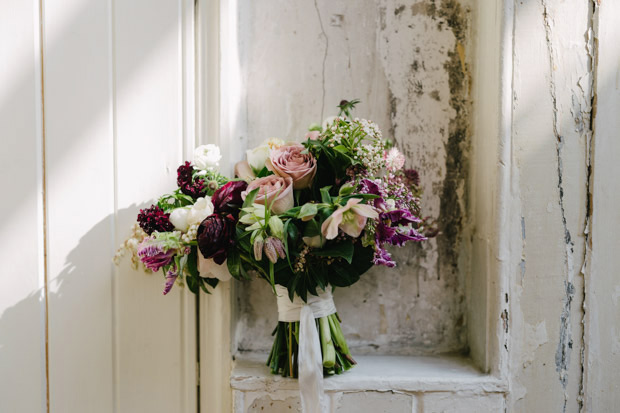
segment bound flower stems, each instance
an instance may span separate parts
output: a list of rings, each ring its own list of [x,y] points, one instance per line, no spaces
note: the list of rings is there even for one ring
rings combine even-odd
[[[348,346],[342,332],[338,315],[334,314],[316,319],[316,327],[319,334],[323,359],[323,371],[324,375],[340,374],[348,370],[356,364],[349,351]],[[272,374],[280,374],[284,377],[298,377],[298,367],[297,363],[299,343],[299,321],[295,322],[279,322],[273,332],[274,342],[266,364],[270,369]]]

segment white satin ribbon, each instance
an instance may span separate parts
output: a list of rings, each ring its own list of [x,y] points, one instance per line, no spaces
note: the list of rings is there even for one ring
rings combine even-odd
[[[298,380],[302,409],[303,413],[322,413],[322,397],[324,393],[323,380],[323,371],[322,358],[319,335],[314,318],[319,318],[334,314],[336,310],[330,288],[316,296],[308,294],[306,304],[296,294],[292,303],[289,297],[287,288],[276,284],[277,301],[279,321],[288,322],[300,321],[298,356]]]

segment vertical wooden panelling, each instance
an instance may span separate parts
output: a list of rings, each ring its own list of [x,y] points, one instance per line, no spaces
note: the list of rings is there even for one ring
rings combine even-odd
[[[109,43],[110,14],[109,1],[45,0],[44,5],[44,53],[47,197],[48,201],[49,343],[50,408],[54,412],[86,411],[93,412],[110,412],[113,408],[113,394],[111,257],[113,253],[113,146],[110,78],[111,62]]]
[[[184,86],[183,55],[184,36],[181,29],[185,10],[181,1],[142,0],[130,2],[114,1],[115,104],[117,200],[116,242],[120,243],[135,220],[139,208],[148,207],[160,194],[174,190],[176,183],[176,169],[184,157],[184,130],[190,133],[183,110]],[[170,294],[163,296],[164,279],[161,273],[147,275],[142,271],[132,271],[126,261],[119,270],[115,279],[116,309],[116,335],[118,411],[180,412],[196,410],[194,297],[186,289],[175,286]]]
[[[620,405],[620,386],[617,367],[620,363],[620,288],[618,242],[620,188],[618,158],[620,154],[620,142],[617,134],[620,129],[620,47],[618,43],[620,28],[617,19],[620,14],[620,4],[616,2],[599,2],[595,15],[595,30],[598,40],[596,71],[596,93],[593,148],[591,159],[592,166],[591,193],[591,243],[589,247],[590,259],[586,266],[585,311],[585,328],[584,403],[586,412],[617,411]]]
[[[0,205],[0,238],[2,242],[0,257],[4,269],[0,270],[0,389],[0,412],[27,412],[46,411],[45,344],[45,300],[43,288],[44,275],[43,258],[43,228],[41,151],[42,145],[40,51],[38,2],[17,0],[2,1],[0,16],[0,38],[4,39],[0,48],[0,102],[0,138],[2,145],[0,152],[0,188],[2,195]]]

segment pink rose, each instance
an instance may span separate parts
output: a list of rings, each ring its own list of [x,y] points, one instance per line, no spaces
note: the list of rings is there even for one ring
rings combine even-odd
[[[294,189],[309,188],[316,173],[316,160],[311,153],[301,153],[306,150],[303,145],[296,143],[290,143],[272,151],[266,164],[267,168],[276,174],[285,177],[292,177]]]
[[[269,175],[255,180],[250,183],[245,191],[241,194],[244,201],[247,195],[256,188],[260,188],[253,203],[266,205],[270,207],[271,211],[276,214],[280,214],[288,210],[294,206],[293,189],[293,179],[290,177],[283,177],[276,175]]]

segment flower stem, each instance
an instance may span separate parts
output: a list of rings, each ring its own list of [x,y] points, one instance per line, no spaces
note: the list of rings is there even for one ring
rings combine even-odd
[[[323,352],[323,366],[329,369],[333,368],[335,364],[335,350],[331,336],[329,324],[327,317],[320,317],[319,320],[320,331],[321,341],[321,345]]]
[[[290,376],[293,377],[293,372],[292,351],[293,346],[292,337],[292,324],[294,323],[288,323],[288,327],[289,332],[288,339],[288,352],[289,362],[290,372]]]

